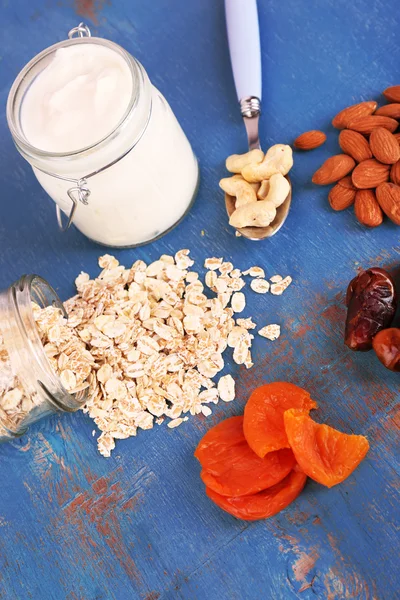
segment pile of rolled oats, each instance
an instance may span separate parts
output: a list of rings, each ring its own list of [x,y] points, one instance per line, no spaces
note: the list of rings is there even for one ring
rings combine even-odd
[[[87,273],[81,273],[76,280],[77,295],[65,302],[68,319],[64,318],[58,309],[34,307],[34,315],[46,354],[65,388],[72,394],[86,390],[88,401],[83,409],[92,418],[101,432],[98,441],[98,449],[103,456],[110,456],[116,440],[136,435],[137,429],[151,429],[155,423],[160,424],[167,418],[169,427],[174,428],[188,419],[188,414],[210,416],[211,406],[220,400],[229,402],[235,399],[235,383],[231,375],[221,376],[216,384],[213,379],[224,367],[223,354],[228,347],[233,349],[233,360],[237,364],[252,368],[251,346],[254,336],[250,333],[257,325],[249,318],[233,318],[244,310],[247,301],[241,289],[246,285],[242,275],[251,275],[251,289],[264,294],[276,284],[283,290],[292,280],[275,275],[270,286],[261,267],[254,267],[243,273],[221,258],[208,258],[204,264],[206,270],[205,283],[214,297],[208,297],[197,273],[191,269],[194,263],[187,250],[181,250],[173,256],[164,255],[148,266],[140,259],[127,269],[112,256],[106,255],[98,259],[102,272],[92,281]],[[279,338],[279,325],[269,325],[258,332],[271,340]]]

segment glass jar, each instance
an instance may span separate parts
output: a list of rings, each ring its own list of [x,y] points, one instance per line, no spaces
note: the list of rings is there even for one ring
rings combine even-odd
[[[142,65],[120,46],[110,41],[90,36],[90,30],[82,24],[70,32],[70,39],[51,46],[32,59],[19,74],[10,90],[7,106],[7,120],[14,141],[20,153],[30,164],[39,182],[56,204],[58,224],[63,231],[73,223],[87,237],[103,245],[117,247],[133,247],[156,239],[178,224],[190,208],[197,192],[199,175],[198,165],[189,142],[164,97],[151,83]],[[128,67],[127,74],[132,80],[132,94],[123,117],[106,136],[87,147],[67,152],[49,152],[32,145],[25,135],[20,118],[28,95],[40,76],[55,58],[57,50],[85,44],[93,44],[118,54]]]
[[[72,395],[63,387],[58,376],[52,368],[43,346],[35,321],[33,311],[33,302],[41,308],[52,306],[59,309],[66,316],[64,307],[56,293],[47,282],[35,274],[22,277],[5,291],[0,292],[0,442],[10,440],[23,434],[29,425],[50,414],[58,412],[74,412],[86,402],[87,394],[85,390]]]

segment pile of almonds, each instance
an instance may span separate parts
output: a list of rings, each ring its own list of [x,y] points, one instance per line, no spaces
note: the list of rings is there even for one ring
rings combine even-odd
[[[341,130],[339,137],[339,144],[343,153],[328,158],[313,176],[312,181],[318,185],[336,184],[330,191],[328,198],[332,208],[337,211],[343,210],[354,204],[354,211],[359,223],[373,228],[382,224],[384,214],[397,225],[400,225],[400,132],[394,133],[399,129],[400,113],[400,84],[386,89],[383,93],[389,104],[378,108],[377,101],[367,101],[347,107],[337,114],[332,121],[334,127]],[[327,138],[323,132],[314,130],[302,134],[295,140],[294,145],[297,149],[308,150],[321,146]]]

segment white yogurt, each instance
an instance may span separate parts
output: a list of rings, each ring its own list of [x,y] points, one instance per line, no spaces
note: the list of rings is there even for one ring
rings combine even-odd
[[[198,177],[198,166],[189,143],[165,99],[152,85],[142,67],[137,62],[129,64],[123,53],[116,51],[111,43],[91,39],[89,43],[76,43],[57,49],[44,69],[33,79],[24,96],[20,115],[22,131],[27,141],[38,150],[51,154],[35,156],[31,163],[41,185],[66,214],[70,212],[71,202],[66,193],[74,184],[43,172],[74,179],[86,176],[117,160],[114,164],[86,181],[91,193],[86,206],[79,202],[73,222],[86,236],[105,245],[118,246],[131,246],[151,240],[170,228],[184,215],[195,193]],[[136,97],[133,111],[129,112],[131,101]],[[57,152],[68,156],[57,157]]]

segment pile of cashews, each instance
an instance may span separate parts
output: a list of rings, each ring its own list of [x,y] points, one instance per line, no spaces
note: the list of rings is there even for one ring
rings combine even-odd
[[[270,148],[265,155],[262,150],[255,149],[241,155],[231,155],[226,159],[226,169],[235,175],[221,179],[219,185],[226,193],[236,198],[234,212],[230,215],[229,224],[236,228],[241,228],[249,226],[265,227],[271,224],[276,216],[276,210],[286,199],[290,190],[290,184],[285,177],[293,165],[293,156],[291,147],[283,144],[276,144]]]

